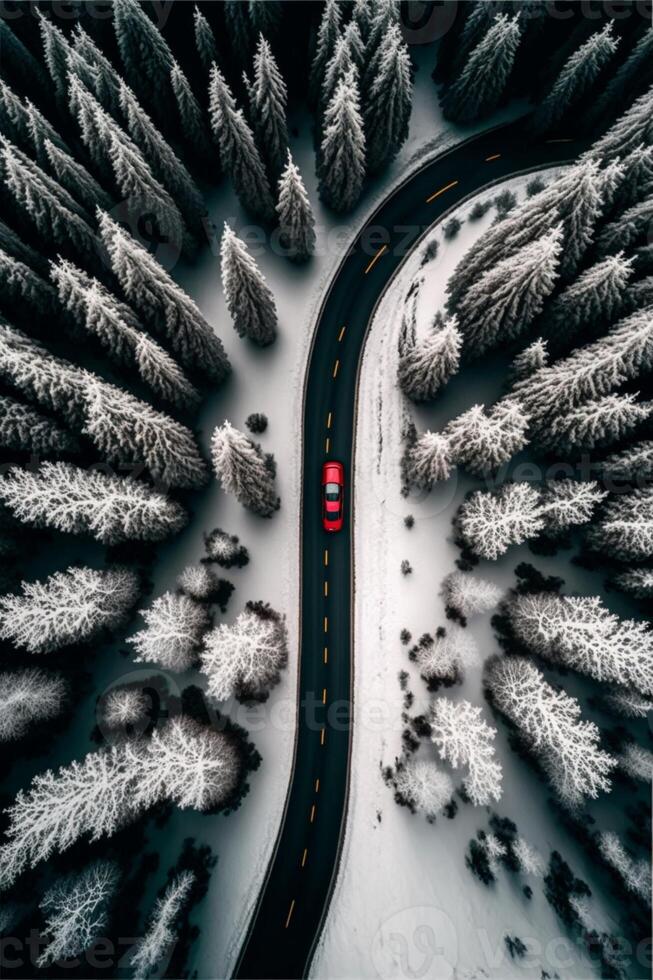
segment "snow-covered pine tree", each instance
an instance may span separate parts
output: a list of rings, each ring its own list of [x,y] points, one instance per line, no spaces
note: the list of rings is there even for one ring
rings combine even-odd
[[[641,201],[634,205],[602,228],[596,243],[599,255],[607,255],[622,249],[631,249],[640,244],[644,244],[653,222],[653,192]]]
[[[486,613],[497,605],[503,593],[501,588],[489,581],[469,572],[455,571],[445,577],[441,586],[446,608],[465,618]]]
[[[506,605],[505,610],[512,632],[528,650],[547,661],[588,675],[599,681],[634,689],[644,695],[653,695],[653,633],[648,623],[632,620],[622,620],[603,606],[598,596],[566,596],[549,592],[513,596]]]
[[[408,136],[408,128],[411,111],[412,87],[410,55],[398,24],[392,24],[379,46],[376,73],[365,96],[364,112],[367,164],[369,171],[373,173],[383,169],[396,155]]]
[[[463,779],[463,786],[473,805],[482,806],[499,801],[502,795],[502,767],[496,760],[496,753],[493,743],[497,733],[482,717],[481,708],[465,700],[456,703],[442,696],[433,701],[429,718],[431,737],[441,758],[447,761],[455,768],[466,766],[469,774]]]
[[[242,772],[239,748],[230,734],[202,727],[187,717],[175,719],[154,730],[150,738],[122,740],[114,746],[89,753],[80,763],[76,761],[56,772],[48,770],[34,777],[28,789],[20,792],[7,812],[9,824],[5,841],[0,848],[0,888],[7,889],[26,868],[35,866],[55,853],[63,852],[83,837],[95,841],[112,835],[121,827],[132,822],[149,809],[166,800],[186,809],[206,810],[227,804],[237,788]]]
[[[346,25],[342,35],[349,52],[350,64],[355,67],[360,79],[365,60],[365,47],[359,26],[354,20],[350,20]]]
[[[494,267],[487,270],[468,290],[458,305],[458,325],[465,342],[465,352],[470,358],[481,356],[501,343],[512,340],[522,334],[541,311],[545,300],[554,288],[559,271],[558,267],[563,245],[563,227],[559,225],[540,238],[526,245],[517,252],[499,261]]]
[[[5,395],[0,395],[0,446],[5,450],[27,452],[35,456],[46,457],[77,453],[80,449],[78,441],[72,434],[49,418],[39,413],[32,407]]]
[[[624,114],[620,116],[604,136],[594,143],[583,157],[598,160],[612,160],[618,157],[623,159],[641,144],[651,144],[653,140],[653,84],[645,93],[640,96]]]
[[[45,968],[58,961],[71,960],[81,954],[103,935],[108,925],[109,917],[109,906],[115,895],[119,878],[118,866],[108,861],[95,861],[80,873],[68,875],[57,880],[44,895],[39,906],[45,918],[45,924],[42,931],[45,941],[34,965]]]
[[[587,452],[622,441],[653,414],[653,402],[638,402],[635,394],[609,394],[598,398],[589,400],[550,417],[546,425],[538,428],[537,445],[548,452],[561,453],[567,455]]]
[[[185,144],[188,146],[193,157],[215,180],[219,170],[219,162],[218,155],[210,140],[202,109],[185,75],[175,61],[170,76],[171,87],[177,107],[179,128]]]
[[[639,484],[643,484],[653,479],[653,441],[643,440],[619,452],[609,455],[601,465],[601,470],[604,482],[617,481]]]
[[[23,669],[0,674],[0,743],[9,742],[23,738],[32,724],[48,720],[60,714],[66,701],[68,690],[65,680],[57,674],[50,674],[38,669]]]
[[[498,14],[482,39],[472,50],[461,73],[446,90],[441,100],[445,118],[461,122],[471,122],[488,115],[496,109],[504,92],[513,67],[521,36],[520,17],[505,14]]]
[[[3,62],[3,72],[9,77],[20,80],[21,86],[28,92],[46,96],[52,90],[46,73],[39,62],[19,39],[16,33],[10,28],[8,19],[0,18],[0,46],[2,50]]]
[[[603,29],[595,32],[577,50],[573,52],[562,68],[551,89],[538,106],[532,120],[533,129],[537,132],[544,132],[551,129],[589,92],[616,52],[620,38],[613,35],[613,22],[609,21]]]
[[[274,202],[264,167],[251,130],[244,116],[242,109],[238,109],[233,95],[218,66],[214,64],[211,69],[209,92],[209,108],[212,131],[219,148],[223,170],[230,176],[237,195],[245,209],[262,220],[272,222],[275,217]]]
[[[116,121],[120,120],[119,94],[121,77],[112,64],[99,49],[84,28],[78,23],[73,30],[73,54],[68,56],[69,70],[76,72],[84,83],[92,92],[101,105]]]
[[[220,251],[221,257],[221,273],[224,296],[235,329],[239,336],[248,338],[260,346],[271,344],[276,335],[277,315],[273,296],[255,261],[244,242],[237,237],[229,225],[225,222]]]
[[[311,65],[309,80],[309,101],[314,107],[321,99],[321,92],[327,66],[333,56],[337,39],[340,35],[340,22],[341,12],[338,0],[326,0],[323,10],[318,31],[315,51]]]
[[[58,144],[62,150],[68,150],[67,146],[51,125],[30,101],[18,97],[6,82],[0,79],[0,124],[5,135],[24,151],[32,154],[39,164],[43,164],[43,144],[46,139],[50,139]]]
[[[182,409],[197,407],[200,398],[199,394],[169,354],[143,330],[129,307],[120,301],[96,279],[92,278],[71,263],[61,259],[51,265],[51,279],[57,286],[60,302],[72,317],[77,328],[97,338],[101,346],[116,364],[132,369],[157,396]]]
[[[156,541],[178,532],[187,522],[187,514],[177,503],[162,494],[155,493],[142,483],[95,471],[84,470],[65,463],[43,463],[37,473],[14,466],[0,478],[0,499],[19,522],[39,528],[47,528],[75,534],[88,534],[105,545],[135,540]]]
[[[243,701],[264,699],[271,689],[278,684],[288,659],[288,640],[284,617],[263,603],[250,602],[232,625],[219,624],[205,636],[200,669],[208,678],[208,694],[217,701],[224,701],[231,697]]]
[[[466,546],[477,556],[493,561],[506,552],[511,545],[520,544],[544,531],[545,521],[541,511],[540,493],[533,487],[524,482],[504,484],[498,491],[475,491],[462,503],[456,516],[456,525]]]
[[[380,62],[383,56],[383,41],[395,26],[401,26],[399,7],[394,0],[372,0],[372,16],[369,33],[365,42],[365,53],[364,64],[361,77],[361,90],[364,108],[366,103],[366,98],[374,79],[378,72]]]
[[[511,363],[510,370],[510,381],[513,383],[527,378],[540,368],[547,366],[549,362],[549,353],[547,347],[547,341],[539,337],[516,355]]]
[[[183,672],[196,663],[203,634],[207,631],[210,625],[210,617],[205,607],[187,596],[167,592],[155,599],[150,607],[141,611],[146,626],[127,640],[134,649],[136,662],[154,663],[166,670]]]
[[[631,568],[619,573],[611,579],[611,584],[618,589],[631,595],[638,599],[649,599],[653,598],[653,569],[649,568]]]
[[[248,14],[253,28],[256,33],[271,37],[277,34],[281,25],[283,18],[283,10],[280,0],[249,0],[247,8]]]
[[[554,299],[547,307],[544,318],[544,326],[549,336],[566,346],[584,329],[602,323],[609,324],[619,313],[623,307],[628,283],[633,273],[633,260],[625,257],[622,251],[593,264],[559,294]]]
[[[47,17],[39,10],[37,10],[39,27],[43,49],[43,55],[46,66],[54,87],[54,93],[60,108],[65,109],[67,103],[68,87],[67,83],[68,65],[68,56],[71,49],[68,40],[60,29]]]
[[[141,107],[132,90],[122,81],[120,88],[120,105],[124,120],[126,130],[151,169],[154,176],[169,193],[178,206],[188,226],[197,238],[204,229],[204,220],[207,214],[205,202],[194,180],[184,165],[161,134],[148,115]]]
[[[624,747],[622,752],[618,758],[621,769],[634,779],[650,783],[653,777],[653,752],[645,748],[634,741],[628,741]]]
[[[360,196],[365,175],[365,137],[360,109],[358,85],[355,69],[350,68],[338,82],[333,95],[325,111],[323,136],[318,167],[319,191],[321,199],[336,212],[347,212],[355,206]]]
[[[630,309],[635,310],[653,306],[653,274],[635,282],[626,290],[625,298],[627,307]]]
[[[198,56],[204,73],[208,76],[213,63],[218,61],[218,50],[216,41],[213,30],[209,22],[197,4],[194,8],[193,21],[195,45]]]
[[[333,54],[327,65],[322,85],[320,100],[320,113],[322,117],[332,99],[339,82],[352,68],[357,71],[352,59],[351,49],[343,32],[336,40]],[[324,125],[322,119],[322,126],[317,133],[323,139],[324,131]]]
[[[0,273],[4,287],[1,303],[3,309],[24,318],[27,306],[30,316],[40,319],[50,318],[58,314],[58,306],[56,292],[51,285],[29,266],[0,248]]]
[[[600,124],[603,120],[617,118],[617,110],[621,108],[632,93],[641,87],[641,82],[646,79],[650,82],[653,78],[651,67],[653,63],[653,27],[649,27],[635,45],[624,62],[610,77],[595,105],[590,109],[588,122]]]
[[[26,244],[22,240],[4,221],[0,220],[0,247],[5,252],[29,267],[43,277],[47,277],[48,269],[48,259]]]
[[[112,269],[129,303],[136,309],[150,329],[162,335],[176,358],[193,376],[200,374],[219,385],[230,372],[229,361],[220,340],[189,295],[175,283],[159,263],[116,222],[105,213],[100,213],[98,217],[101,238],[109,254]]]
[[[651,907],[651,862],[645,859],[635,860],[625,847],[617,833],[610,831],[603,831],[598,834],[597,844],[599,852],[606,862],[612,868],[620,875],[627,890],[633,893]]]
[[[255,36],[249,16],[249,2],[241,2],[241,0],[224,0],[224,19],[228,37],[234,50],[237,60],[241,64],[245,64],[249,59]]]
[[[113,204],[112,198],[100,185],[85,167],[49,139],[45,139],[44,146],[48,168],[52,176],[72,197],[76,199],[88,215],[94,214],[96,208],[110,209]]]
[[[257,143],[262,150],[267,166],[268,173],[273,187],[277,183],[285,166],[288,153],[288,134],[286,120],[287,88],[269,44],[260,34],[253,64],[253,77],[250,94],[250,115]]]
[[[134,977],[146,977],[155,975],[162,961],[170,954],[171,948],[179,938],[179,921],[184,908],[188,902],[196,879],[194,872],[182,871],[167,884],[162,895],[158,898],[150,914],[144,936],[135,943],[135,949],[129,961]]]
[[[448,423],[443,432],[449,444],[452,461],[479,477],[494,471],[507,462],[527,444],[528,418],[517,400],[507,397],[494,404],[487,413],[482,405],[475,405]]]
[[[451,448],[448,440],[445,435],[427,430],[419,436],[413,444],[407,449],[404,461],[404,467],[405,477],[409,487],[430,491],[435,483],[448,479],[452,470]]]
[[[179,247],[187,245],[181,212],[164,187],[156,180],[143,156],[134,143],[87,89],[77,75],[69,73],[70,107],[78,122],[81,138],[93,160],[103,174],[111,178],[118,194],[122,196],[130,212],[135,215],[152,215],[162,236]]]
[[[215,472],[225,492],[234,494],[239,501],[244,506],[263,517],[270,517],[279,506],[279,500],[275,488],[274,464],[271,458],[263,454],[259,446],[253,443],[248,437],[225,421],[222,425],[215,429],[212,438],[212,459]]]
[[[310,202],[299,169],[294,163],[289,149],[286,164],[278,182],[278,199],[276,207],[278,219],[280,242],[287,257],[293,261],[304,262],[314,253],[316,239],[315,230],[315,222]]]
[[[462,340],[455,317],[446,320],[438,313],[429,333],[418,341],[416,337],[413,309],[410,319],[405,314],[399,341],[397,379],[402,390],[408,397],[417,402],[432,400],[438,392],[458,370]]]
[[[481,663],[478,647],[471,633],[458,624],[453,624],[443,631],[438,631],[432,643],[416,645],[415,662],[420,670],[420,674],[430,690],[436,690],[442,683],[446,686],[462,682],[466,669],[477,666]]]
[[[114,32],[127,79],[134,91],[141,96],[147,107],[151,107],[161,125],[166,125],[170,92],[167,84],[174,61],[171,50],[159,30],[147,15],[146,10],[137,0],[114,0],[112,5]]]
[[[650,559],[653,555],[653,486],[642,489],[636,489],[626,494],[620,494],[610,499],[604,507],[597,521],[587,530],[587,542],[595,550],[620,560],[637,562]]]
[[[542,765],[548,777],[563,803],[573,809],[582,805],[586,798],[594,799],[602,792],[609,792],[611,788],[610,774],[616,763],[615,759],[600,748],[600,731],[593,722],[582,720],[580,706],[577,700],[548,684],[541,672],[528,660],[512,657],[498,657],[489,663],[486,675],[486,683],[492,698],[493,705],[516,725],[526,743]]]
[[[610,393],[613,388],[649,369],[653,363],[653,310],[641,310],[623,318],[605,336],[540,370],[530,377],[514,385],[513,393],[522,403],[534,432],[547,425],[547,420],[589,399]]]
[[[640,144],[623,159],[623,177],[616,191],[614,202],[614,206],[620,213],[653,194],[653,145]],[[653,29],[650,35],[653,39]]]
[[[653,699],[644,697],[635,692],[624,689],[611,690],[602,699],[600,704],[612,713],[622,717],[637,719],[647,717],[653,710]]]
[[[128,611],[139,598],[139,581],[136,574],[126,569],[98,571],[87,567],[71,567],[65,572],[57,572],[43,581],[23,582],[19,593],[0,596],[0,637],[32,654],[50,652],[89,640],[105,629],[111,629],[123,622]]]
[[[596,508],[605,498],[607,494],[596,481],[577,481],[571,478],[548,480],[541,491],[541,506],[540,513],[545,522],[547,535],[554,537],[574,526],[585,524],[591,520]]]
[[[16,203],[44,239],[67,251],[72,250],[87,262],[98,263],[99,243],[82,209],[64,189],[27,156],[0,135],[0,166],[6,186]]]

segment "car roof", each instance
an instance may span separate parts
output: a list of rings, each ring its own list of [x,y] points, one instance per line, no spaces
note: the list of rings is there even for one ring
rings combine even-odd
[[[332,461],[323,464],[323,479],[340,479],[343,474],[343,467],[341,463]]]

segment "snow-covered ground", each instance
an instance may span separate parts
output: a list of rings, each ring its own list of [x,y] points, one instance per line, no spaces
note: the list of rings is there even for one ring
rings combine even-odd
[[[458,552],[451,539],[451,517],[473,481],[458,473],[430,494],[406,499],[400,493],[401,428],[406,403],[395,382],[397,342],[406,295],[416,278],[422,280],[418,304],[418,332],[429,326],[435,312],[443,307],[447,279],[462,255],[496,216],[494,208],[480,221],[467,221],[473,200],[454,211],[464,223],[456,238],[446,243],[440,226],[430,232],[396,275],[379,306],[368,336],[361,372],[354,475],[356,515],[355,686],[352,789],[341,868],[322,939],[312,965],[312,978],[420,977],[460,978],[556,975],[573,979],[595,975],[595,968],[569,937],[543,895],[541,880],[500,872],[497,885],[489,890],[470,874],[463,857],[469,840],[481,828],[488,829],[489,809],[461,804],[453,821],[441,816],[434,825],[396,805],[380,771],[401,755],[402,701],[398,672],[408,670],[416,702],[411,714],[419,714],[428,705],[428,693],[398,636],[404,627],[416,638],[447,623],[439,590],[443,577],[453,569]],[[501,725],[495,746],[504,769],[504,795],[495,812],[514,820],[523,836],[547,859],[552,849],[558,849],[576,874],[592,886],[594,915],[603,928],[619,932],[605,879],[563,828],[547,801],[547,789],[509,747]],[[500,393],[508,358],[498,355],[454,377],[433,406],[411,410],[419,431],[435,429],[475,402],[492,402]],[[514,583],[514,567],[521,561],[531,561],[545,572],[564,576],[569,590],[602,593],[600,576],[589,574],[570,564],[568,551],[551,558],[534,557],[526,546],[513,549],[497,563],[481,562],[478,573],[507,589]],[[442,692],[483,706],[484,718],[493,723],[481,689],[481,667],[468,671],[464,684]],[[487,614],[468,624],[484,659],[497,650]],[[527,960],[511,960],[504,944],[504,935],[519,936],[531,950]],[[523,197],[527,178],[519,178],[492,189],[491,196],[508,187]],[[425,246],[434,239],[439,243],[437,258],[420,267]],[[620,817],[614,803],[601,807],[601,827]],[[414,571],[404,578],[399,570],[402,559],[408,559]],[[564,680],[570,693],[577,693],[578,677]],[[402,519],[413,513],[415,526],[407,530]],[[531,901],[521,891],[526,883],[534,889]],[[419,752],[436,754],[428,745]]]

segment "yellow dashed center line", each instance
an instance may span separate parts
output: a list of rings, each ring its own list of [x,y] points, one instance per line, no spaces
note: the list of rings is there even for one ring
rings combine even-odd
[[[343,339],[345,334],[346,328],[346,326],[343,326],[340,331],[338,338],[338,342],[342,342]]]
[[[305,848],[303,852],[301,864],[302,869],[305,866],[308,852],[307,848]]]
[[[368,274],[374,266],[378,260],[388,249],[388,245],[384,244],[377,252],[368,265],[365,270],[363,274]]]
[[[502,155],[499,153],[492,155],[485,158],[485,162],[490,162],[497,159],[501,157],[501,156]]]
[[[316,805],[314,803],[311,807],[310,818],[310,823],[313,823],[315,818],[316,809]]]
[[[324,565],[325,567],[328,566],[328,549],[325,549],[324,554]]]
[[[328,455],[329,452],[330,446],[330,439],[328,436],[325,441],[325,451]]]
[[[448,190],[456,186],[459,182],[458,180],[454,180],[437,191],[430,196],[426,199],[426,203],[430,203],[442,194]]]
[[[324,746],[325,740],[325,729],[323,728],[320,733],[320,744]]]
[[[339,366],[339,359],[337,359],[334,366],[333,371],[332,377],[335,379],[337,377]]]
[[[321,779],[317,778],[315,784],[315,792],[318,793],[319,791],[320,784],[320,780]]]
[[[328,430],[331,428],[332,420],[332,414],[331,410],[328,414],[326,426]]]
[[[323,705],[326,704],[327,696],[327,691],[326,686],[324,689],[323,687],[322,701]]]
[[[325,645],[324,650],[323,658],[324,660],[324,664],[327,664],[328,660],[328,649]]]
[[[324,618],[324,633],[327,633],[328,631],[328,618],[326,615]]]
[[[327,597],[328,595],[328,581],[325,580],[324,583],[324,596]]]
[[[291,902],[287,917],[285,924],[286,929],[289,927],[290,921],[294,910],[295,904],[294,898]]]

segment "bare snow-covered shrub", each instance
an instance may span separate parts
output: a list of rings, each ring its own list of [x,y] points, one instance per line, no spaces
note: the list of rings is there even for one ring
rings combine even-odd
[[[611,788],[609,774],[616,764],[614,758],[600,749],[600,731],[593,722],[581,720],[581,709],[577,700],[550,685],[539,670],[530,661],[515,657],[495,659],[488,668],[486,680],[494,705],[516,725],[530,750],[534,752],[562,801],[571,807],[582,804],[586,797],[596,798],[601,791],[609,792]]]
[[[234,696],[241,700],[264,697],[280,680],[280,672],[286,666],[288,654],[285,618],[261,602],[250,602],[232,625],[220,624],[213,628],[204,638],[204,648],[201,654],[201,671],[208,676],[208,693],[219,702]]]
[[[643,859],[636,861],[625,848],[618,835],[613,832],[607,831],[598,834],[598,845],[599,851],[606,862],[620,875],[627,890],[632,892],[651,906],[651,863]]]
[[[617,588],[632,595],[638,599],[648,599],[653,598],[653,569],[649,568],[631,568],[614,576],[610,582]]]
[[[636,742],[632,741],[627,743],[618,758],[620,767],[629,775],[633,778],[647,782],[651,782],[653,778],[653,753]]]
[[[547,534],[556,535],[574,526],[585,524],[591,520],[596,506],[606,497],[606,492],[601,489],[596,481],[577,481],[572,479],[548,480],[541,493],[541,515],[545,522]]]
[[[77,568],[71,567],[64,573],[59,571],[43,581],[21,583],[21,593],[0,596],[0,637],[11,640],[16,646],[25,648],[29,653],[47,653],[65,646],[83,642],[98,634],[103,628],[115,627],[123,620],[127,611],[138,599],[139,580],[136,574],[126,569],[100,571],[85,567]]]
[[[432,644],[416,647],[415,660],[424,679],[431,688],[436,689],[439,682],[448,685],[462,681],[466,668],[480,664],[479,652],[475,641],[469,632],[457,624],[452,624],[447,630],[437,634]]]
[[[208,561],[214,561],[222,567],[226,568],[237,567],[243,567],[249,563],[249,556],[247,548],[239,542],[239,538],[235,535],[231,535],[220,528],[215,528],[205,539],[205,548]]]
[[[520,544],[541,532],[545,525],[540,506],[540,493],[526,482],[504,484],[497,492],[475,491],[460,506],[456,520],[464,543],[475,555],[493,560],[506,552],[511,545]]]
[[[178,923],[181,914],[187,902],[196,876],[190,871],[183,871],[170,882],[161,897],[157,899],[149,918],[145,934],[136,944],[135,951],[130,961],[134,977],[142,978],[150,976],[176,940]]]
[[[423,812],[427,818],[433,819],[452,798],[454,790],[453,783],[449,775],[441,769],[434,760],[412,756],[398,764],[394,778],[394,786],[399,802],[404,803],[412,809]]]
[[[79,874],[74,874],[60,880],[46,892],[39,906],[45,916],[45,925],[43,931],[48,940],[36,962],[41,969],[60,960],[72,959],[88,949],[106,928],[108,921],[108,907],[115,894],[119,877],[118,869],[113,863],[106,861],[96,861]]]
[[[526,841],[522,836],[518,836],[512,846],[513,852],[520,866],[521,871],[525,874],[529,874],[538,877],[543,877],[546,867],[546,863],[539,851]]]
[[[141,614],[147,626],[126,641],[133,646],[136,653],[135,661],[155,663],[165,669],[182,672],[188,669],[196,662],[202,637],[210,625],[210,618],[206,608],[189,597],[168,592],[156,598],[148,609],[142,610]]]
[[[150,738],[122,741],[114,746],[89,753],[80,763],[76,761],[56,772],[49,770],[36,776],[27,790],[21,790],[7,812],[9,824],[4,842],[0,847],[0,889],[8,888],[23,871],[58,852],[63,852],[82,837],[95,841],[114,834],[117,830],[163,800],[168,800],[183,808],[203,810],[226,805],[238,786],[242,765],[238,747],[228,733],[203,728],[188,718],[178,718],[155,730]]]
[[[625,561],[641,561],[653,557],[653,487],[647,487],[614,497],[604,506],[598,520],[589,527],[587,534],[588,543],[595,550]]]
[[[443,592],[446,608],[454,611],[465,618],[485,613],[496,606],[503,593],[501,588],[489,581],[469,572],[453,571],[443,581]]]
[[[506,398],[492,406],[487,414],[483,405],[477,404],[447,424],[444,431],[450,447],[451,460],[478,477],[494,471],[509,460],[527,444],[528,419],[519,402],[514,399]]]
[[[62,710],[67,694],[67,686],[63,678],[56,675],[50,675],[38,669],[28,669],[14,672],[0,674],[0,742],[9,742],[24,736],[30,724],[57,716]]]
[[[432,704],[430,719],[432,738],[442,759],[446,760],[455,768],[466,765],[469,772],[462,783],[473,805],[486,805],[501,798],[502,792],[502,766],[496,761],[493,743],[497,731],[481,718],[481,708],[465,700],[457,703],[440,696]]]
[[[653,710],[653,698],[645,697],[637,692],[621,689],[604,695],[601,701],[602,706],[612,713],[629,718],[646,718]]]
[[[407,449],[405,460],[405,471],[408,484],[413,487],[430,491],[435,483],[446,480],[451,474],[452,464],[450,447],[447,439],[443,434],[426,431]]]
[[[142,723],[146,716],[149,708],[149,701],[143,690],[133,687],[119,687],[110,691],[103,700],[100,709],[101,720],[107,728],[123,731],[126,727]]]
[[[196,600],[207,600],[217,591],[219,581],[213,570],[205,564],[195,564],[184,567],[177,580],[177,584],[184,593]]]
[[[215,472],[225,492],[233,494],[243,506],[264,517],[270,517],[279,506],[279,500],[275,488],[275,467],[272,457],[263,453],[259,446],[252,442],[248,437],[225,421],[222,425],[215,428],[212,439],[212,459]]]

